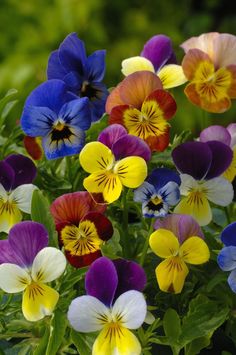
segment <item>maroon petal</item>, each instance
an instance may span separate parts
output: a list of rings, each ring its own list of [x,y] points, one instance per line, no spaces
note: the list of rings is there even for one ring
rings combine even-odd
[[[65,255],[67,260],[70,264],[76,268],[80,268],[85,267],[91,265],[94,261],[102,256],[101,252],[100,250],[96,250],[98,251],[92,253],[79,256],[71,255],[70,252],[65,250]]]
[[[116,159],[117,160],[130,156],[138,156],[142,157],[145,161],[147,161],[151,159],[151,151],[148,145],[141,138],[131,135],[127,134],[119,139],[116,143],[113,144],[112,149]]]
[[[126,129],[122,126],[118,124],[114,124],[112,125],[107,127],[100,133],[97,140],[104,144],[111,149],[112,145],[120,138],[127,135],[127,133]]]
[[[217,141],[210,141],[206,143],[209,147],[212,153],[212,161],[209,169],[205,178],[207,179],[211,179],[220,176],[230,165],[232,161],[233,157],[233,152],[231,148],[225,144],[221,142]]]
[[[99,238],[106,241],[106,240],[110,239],[113,234],[113,227],[109,219],[102,214],[100,213],[95,212],[91,212],[89,213],[83,217],[82,221],[88,220],[94,223],[95,226],[98,234]]]
[[[86,274],[85,281],[85,285],[86,291],[88,295],[93,296],[97,298],[106,305],[109,306],[112,304],[116,290],[118,282],[118,278],[117,274],[116,269],[112,261],[105,257],[102,257],[93,262]]]
[[[5,190],[9,191],[12,187],[14,183],[15,173],[11,166],[7,163],[5,161],[1,161],[0,164],[0,184],[2,184]]]
[[[30,158],[23,156],[25,155],[17,154],[13,154],[9,156],[8,156],[4,161],[11,166],[11,167],[14,171],[15,175],[14,183],[13,184],[12,189],[14,189],[18,186],[22,185],[23,184],[28,184],[32,183],[32,182],[36,176],[37,171],[36,167]]]

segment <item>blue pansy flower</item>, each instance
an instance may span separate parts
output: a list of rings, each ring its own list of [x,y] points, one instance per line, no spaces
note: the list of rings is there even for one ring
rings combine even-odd
[[[218,263],[218,264],[223,271],[231,271],[228,278],[228,283],[232,291],[236,293],[236,222],[234,222],[230,224],[222,231],[221,238],[221,239],[225,246],[220,252],[217,259]]]
[[[169,169],[165,168],[157,168],[150,174],[142,185],[134,191],[134,201],[142,203],[142,212],[145,217],[163,217],[167,215],[170,207],[175,205],[179,202],[180,196],[179,186],[181,182],[179,175],[175,172]]]
[[[26,135],[33,137],[42,137],[42,145],[47,159],[53,159],[79,153],[85,143],[85,130],[89,129],[91,122],[91,117],[88,98],[79,98],[72,93],[67,92],[66,84],[63,81],[54,79],[56,80],[50,80],[38,86],[28,97],[26,101],[21,119],[21,126]]]
[[[92,116],[92,121],[96,121],[101,118],[101,117],[105,111],[105,105],[106,99],[109,93],[105,85],[102,81],[105,73],[105,58],[106,50],[98,50],[87,57],[84,42],[79,39],[76,33],[70,33],[60,45],[58,50],[52,52],[49,58],[47,71],[48,79],[61,79],[66,83],[70,91],[71,91],[80,97],[88,97]]]

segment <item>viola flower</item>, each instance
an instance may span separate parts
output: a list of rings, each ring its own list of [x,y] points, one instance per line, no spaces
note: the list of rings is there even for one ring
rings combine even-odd
[[[156,35],[150,38],[145,44],[140,56],[131,57],[122,61],[122,73],[127,76],[137,71],[147,70],[157,74],[161,81],[164,89],[172,88],[184,84],[187,80],[183,72],[182,66],[175,63],[177,63],[170,38],[166,36],[161,34],[162,35]]]
[[[232,291],[236,293],[236,239],[236,222],[234,222],[230,224],[222,231],[221,238],[221,239],[225,246],[224,247],[220,252],[217,259],[219,267],[224,271],[230,271],[230,273],[228,279],[228,283]]]
[[[180,188],[181,195],[185,196],[175,208],[174,212],[179,213],[188,214],[195,218],[198,223],[202,226],[209,224],[212,218],[212,213],[209,201],[221,206],[227,206],[232,202],[233,196],[233,188],[231,183],[223,177],[220,176],[229,166],[232,160],[233,154],[231,148],[219,141],[199,142],[198,141],[184,143],[178,146],[173,150],[172,155],[173,160],[177,168],[180,172],[181,183]]]
[[[179,175],[173,171],[169,169],[165,168],[157,168],[151,172],[151,174],[147,177],[145,181],[139,188],[134,191],[134,201],[142,203],[142,212],[145,217],[163,217],[167,215],[170,207],[175,205],[179,202],[180,198],[180,193],[179,186],[181,182]]]
[[[36,137],[24,136],[23,141],[24,146],[27,152],[31,157],[34,160],[41,160],[43,156],[42,139],[38,137]]]
[[[13,293],[23,292],[22,307],[22,311],[25,318],[30,321],[37,321],[52,313],[59,299],[59,293],[45,284],[56,279],[64,272],[66,265],[66,261],[62,252],[55,248],[47,247],[48,243],[48,235],[44,226],[38,223],[29,221],[25,221],[17,224],[11,229],[7,240],[0,240],[1,255],[0,258],[0,287],[4,292]]]
[[[231,104],[231,99],[236,98],[236,36],[229,34],[221,34],[214,32],[200,35],[199,37],[193,37],[184,42],[181,46],[184,50],[186,54],[182,63],[183,70],[185,75],[190,82],[185,89],[185,93],[189,100],[194,104],[209,112],[220,113],[224,112],[230,108]]]
[[[203,239],[203,234],[197,222],[190,216],[178,214],[170,214],[162,220],[158,219],[155,224],[156,231],[151,234],[149,242],[151,249],[156,255],[165,260],[160,263],[155,270],[158,284],[160,289],[165,292],[180,293],[184,285],[185,279],[189,272],[187,264],[199,265],[208,261],[210,256],[210,253],[207,245]]]
[[[109,124],[117,123],[122,125],[127,129],[128,133],[141,138],[147,143],[152,151],[161,151],[165,150],[169,143],[169,125],[168,120],[173,117],[176,111],[176,102],[170,94],[162,89],[162,85],[160,80],[155,74],[148,71],[138,71],[128,76],[112,91],[107,100],[106,109],[110,115],[109,120]]]
[[[31,202],[33,191],[38,188],[35,185],[31,184],[37,174],[36,168],[32,160],[20,154],[12,154],[0,162],[0,232],[8,232],[13,225],[22,220],[22,212],[30,214],[31,212]]]
[[[85,130],[89,129],[91,122],[90,112],[87,98],[78,99],[74,94],[67,92],[66,84],[63,81],[54,79],[46,82],[38,86],[28,97],[26,101],[21,119],[21,125],[25,134],[32,137],[42,137],[42,144],[47,159],[53,159],[70,155],[78,154],[84,145],[85,141]]]
[[[65,254],[67,259],[70,264],[77,268],[86,266],[91,264],[93,261],[101,256],[101,247],[104,242],[111,238],[113,232],[113,228],[111,222],[103,214],[105,207],[100,205],[96,205],[90,196],[88,192],[76,192],[65,194],[57,198],[52,204],[50,210],[55,222],[56,228],[59,235],[59,245],[64,247]]]
[[[112,261],[107,258],[103,257],[95,261],[91,266],[86,275],[85,283],[87,295],[81,296],[73,300],[69,308],[68,315],[68,319],[72,327],[77,331],[85,333],[89,332],[100,331],[100,332],[93,345],[92,352],[93,355],[103,354],[110,355],[115,354],[119,355],[124,354],[132,354],[137,355],[141,354],[141,347],[137,338],[130,330],[139,328],[144,321],[147,310],[146,300],[141,292],[144,287],[146,281],[146,277],[142,268],[136,263],[120,259]],[[106,285],[106,287],[101,288],[101,285]]]
[[[60,45],[58,50],[52,52],[49,58],[47,72],[48,79],[59,79],[64,81],[70,91],[81,97],[88,97],[91,113],[92,121],[96,121],[100,119],[104,112],[106,99],[109,93],[104,83],[102,82],[105,74],[105,58],[106,50],[98,50],[87,57],[84,42],[78,38],[76,33],[70,33]]]
[[[231,182],[233,181],[236,175],[236,124],[230,124],[227,128],[217,125],[210,126],[202,131],[200,135],[200,140],[201,142],[205,142],[213,140],[220,141],[225,144],[232,148],[233,153],[233,157],[232,161],[230,165],[224,173],[223,176],[228,180]]]
[[[80,164],[84,170],[91,174],[91,175],[84,179],[84,186],[87,191],[92,194],[93,198],[98,202],[103,203],[111,203],[119,198],[124,186],[131,188],[136,188],[142,184],[147,175],[147,166],[145,160],[149,160],[151,155],[149,147],[139,138],[129,135],[125,129],[119,125],[112,125],[104,130],[100,135],[97,142],[90,142],[84,147],[80,154]]]

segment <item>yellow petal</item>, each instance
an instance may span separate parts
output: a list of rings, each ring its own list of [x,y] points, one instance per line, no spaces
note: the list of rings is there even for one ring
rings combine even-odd
[[[127,187],[132,188],[136,188],[140,186],[144,181],[147,176],[147,165],[144,159],[140,157],[136,156],[129,156],[117,162],[114,168],[114,173],[117,174],[122,184]]]
[[[59,297],[58,292],[42,283],[31,283],[25,290],[23,294],[22,306],[22,310],[24,315],[27,320],[32,321],[37,321],[45,317],[44,316],[52,314],[53,311],[58,301]]]
[[[168,64],[170,65],[166,65],[163,67],[161,69],[157,74],[161,81],[164,89],[167,89],[179,86],[187,82],[187,79],[183,71],[182,66],[174,64]]]
[[[176,256],[177,257],[172,257],[168,258],[160,263],[156,269],[156,275],[159,287],[162,291],[167,292],[180,293],[182,290],[184,283],[186,277],[189,271],[188,268],[185,263],[180,257]]]
[[[190,215],[198,222],[200,226],[204,226],[210,223],[212,216],[211,208],[207,199],[203,193],[199,191],[193,191],[186,197],[181,200],[179,204],[175,207],[174,212],[175,213],[186,214]]]
[[[135,57],[128,58],[122,61],[122,68],[121,70],[124,75],[127,76],[137,71],[141,71],[145,70],[150,71],[154,73],[155,71],[153,64],[147,59],[143,57],[139,56],[135,56]]]
[[[189,238],[181,245],[180,250],[180,255],[183,260],[187,263],[193,264],[196,265],[204,263],[208,261],[210,256],[209,248],[208,247],[204,240],[203,241],[200,237],[194,236]]]
[[[168,258],[168,257],[177,255],[177,254],[179,250],[179,242],[177,238],[171,231],[164,229],[159,229],[152,233],[150,237],[149,242],[151,248],[155,254],[162,258]]]
[[[118,199],[122,191],[122,184],[119,177],[115,174],[109,171],[105,171],[103,172],[97,172],[90,175],[89,177],[85,178],[83,184],[86,190],[91,193],[101,193],[103,196],[104,201],[107,203],[111,203]]]
[[[101,171],[112,168],[112,167],[114,163],[114,157],[112,151],[106,146],[100,142],[91,142],[85,145],[85,146],[80,153],[79,160],[80,158],[80,163],[83,169],[89,173],[94,173],[100,171]]]
[[[236,147],[235,145],[233,152],[233,159],[230,165],[226,171],[225,171],[223,175],[228,181],[232,182],[234,179],[236,175]]]
[[[22,215],[15,202],[13,201],[6,201],[0,200],[0,232],[4,232],[8,233],[12,226],[21,221],[22,219]]]
[[[116,323],[111,323],[106,325],[97,338],[94,343],[92,351],[92,355],[137,355],[141,354],[141,347],[139,342],[135,335],[132,332]]]

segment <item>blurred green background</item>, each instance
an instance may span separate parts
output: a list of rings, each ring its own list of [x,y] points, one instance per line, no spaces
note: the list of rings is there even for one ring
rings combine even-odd
[[[107,70],[105,80],[108,87],[114,86],[123,78],[120,71],[121,61],[128,57],[139,54],[145,42],[153,35],[162,33],[171,37],[180,64],[183,57],[183,51],[178,47],[182,42],[192,36],[211,31],[226,32],[236,35],[236,12],[234,2],[218,0],[148,0],[144,1],[136,0],[42,0],[0,0],[0,94],[1,98],[10,88],[16,88],[19,92],[19,101],[11,112],[12,122],[20,118],[25,98],[37,85],[46,79],[46,69],[48,56],[52,50],[56,49],[67,34],[75,31],[81,39],[85,41],[88,55],[96,49],[107,49]],[[172,122],[173,129],[171,134],[178,133],[185,129],[192,129],[195,134],[199,129],[203,114],[202,110],[189,103],[184,95],[182,87],[172,90],[178,105],[178,111]],[[225,124],[236,121],[236,103],[234,102],[230,110],[222,115],[207,114],[208,124]]]

